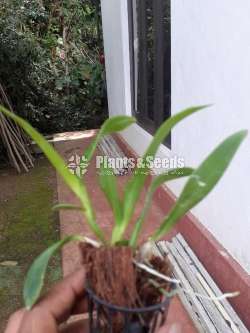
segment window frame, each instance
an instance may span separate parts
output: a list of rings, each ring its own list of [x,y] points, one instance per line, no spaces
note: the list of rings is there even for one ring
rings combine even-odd
[[[151,110],[153,114],[153,119],[149,119],[148,98],[148,64],[147,41],[146,0],[128,0],[128,8],[130,51],[131,92],[132,113],[137,119],[138,124],[149,133],[153,135],[158,127],[162,124],[164,120],[171,116],[171,36],[169,36],[170,40],[170,50],[164,49],[164,0],[152,0],[153,24],[153,34],[154,38],[153,49],[154,54],[153,65],[154,84],[153,101],[153,109]],[[171,149],[171,133],[164,143],[167,147]],[[138,20],[135,19],[135,4],[139,2],[139,11],[137,14]],[[169,93],[168,107],[164,105],[166,101],[166,88]],[[138,55],[138,73],[136,70],[136,58]],[[140,44],[140,51],[135,49]],[[164,75],[166,68],[170,71]],[[141,93],[140,99],[138,96],[139,89]],[[169,52],[165,56],[164,52]],[[168,58],[166,64],[166,58]],[[171,26],[170,33],[171,35]]]

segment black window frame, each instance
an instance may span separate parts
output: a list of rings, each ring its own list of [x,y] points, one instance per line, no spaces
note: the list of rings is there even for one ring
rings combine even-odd
[[[171,1],[169,0],[152,0],[153,26],[153,36],[154,40],[153,45],[153,75],[154,79],[153,96],[153,109],[149,110],[148,83],[149,83],[147,40],[147,0],[128,0],[128,9],[129,25],[131,65],[131,87],[132,113],[137,119],[138,124],[148,132],[153,135],[157,129],[163,122],[163,121],[171,116],[171,28],[169,23],[169,37],[168,46],[167,50],[164,42],[165,33],[164,28],[164,1]],[[134,41],[135,37],[134,26],[134,7],[136,1],[138,8],[137,16],[138,32],[137,31],[140,49],[138,57],[138,87],[140,91],[140,99],[135,92],[135,64]],[[167,147],[171,149],[171,133],[164,143]],[[152,120],[149,116],[149,111],[154,115]],[[136,109],[135,102],[137,97],[138,103]]]

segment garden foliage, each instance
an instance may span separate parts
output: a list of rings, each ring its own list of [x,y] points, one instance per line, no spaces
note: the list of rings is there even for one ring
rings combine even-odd
[[[1,0],[0,7],[0,78],[14,106],[16,112],[27,119],[37,128],[44,133],[56,132],[98,127],[106,117],[105,111],[106,107],[106,95],[102,46],[101,25],[99,2],[76,0]]]

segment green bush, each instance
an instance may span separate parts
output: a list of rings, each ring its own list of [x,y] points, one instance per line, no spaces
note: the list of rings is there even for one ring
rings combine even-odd
[[[36,0],[2,0],[0,6],[0,78],[5,87],[17,113],[26,118],[37,128],[44,133],[48,133],[97,127],[101,124],[106,117],[106,95],[104,71],[104,66],[99,59],[102,52],[102,40],[100,34],[100,25],[99,8],[94,6],[91,1],[71,0],[58,1]]]

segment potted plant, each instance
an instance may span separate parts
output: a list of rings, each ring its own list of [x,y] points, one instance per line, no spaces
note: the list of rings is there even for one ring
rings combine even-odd
[[[59,209],[74,209],[81,210],[96,240],[91,240],[85,237],[73,235],[61,240],[48,248],[36,259],[29,270],[25,281],[23,293],[26,308],[30,309],[37,301],[41,292],[48,262],[55,252],[62,248],[66,243],[73,241],[81,242],[83,262],[86,267],[88,280],[87,291],[89,299],[90,323],[90,332],[129,332],[153,332],[157,318],[156,314],[169,304],[169,298],[162,297],[164,290],[170,292],[172,287],[171,268],[168,262],[154,255],[152,249],[152,243],[165,236],[185,214],[206,196],[219,181],[246,135],[248,131],[240,131],[230,136],[214,149],[197,169],[187,167],[169,170],[151,179],[143,208],[130,236],[125,238],[125,233],[134,213],[135,207],[149,173],[148,158],[154,157],[158,148],[168,135],[174,126],[187,117],[205,108],[206,106],[193,107],[185,110],[168,119],[161,125],[144,155],[141,164],[137,166],[125,187],[123,197],[120,197],[117,190],[116,177],[102,166],[99,178],[101,188],[109,203],[114,215],[114,224],[111,237],[107,237],[98,225],[84,181],[69,171],[61,157],[47,141],[29,124],[24,120],[0,106],[0,111],[17,122],[38,145],[69,187],[79,199],[80,205],[60,204],[54,208]],[[166,182],[181,177],[188,177],[187,181],[180,196],[166,217],[145,244],[138,244],[138,239],[154,193],[159,186]],[[105,121],[94,140],[84,153],[85,158],[88,162],[92,159],[95,149],[103,136],[123,130],[135,122],[135,118],[124,116],[116,116]],[[96,317],[92,316],[94,310],[97,310]]]

